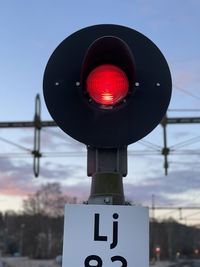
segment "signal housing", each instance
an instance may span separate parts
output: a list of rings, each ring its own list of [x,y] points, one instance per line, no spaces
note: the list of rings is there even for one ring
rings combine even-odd
[[[43,87],[45,100],[49,111],[53,118],[61,129],[69,135],[79,141],[93,147],[106,148],[113,148],[126,146],[139,140],[148,134],[158,125],[165,114],[171,97],[171,77],[168,65],[164,57],[155,44],[142,34],[132,29],[123,26],[106,24],[104,25],[98,25],[85,28],[71,35],[62,42],[56,49],[50,58],[45,71]],[[121,68],[126,73],[129,83],[128,93],[124,98],[115,105],[105,108],[91,100],[86,89],[86,83],[88,75],[93,69],[102,64],[113,64]]]

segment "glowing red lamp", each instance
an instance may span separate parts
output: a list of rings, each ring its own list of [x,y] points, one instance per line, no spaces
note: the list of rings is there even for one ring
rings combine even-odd
[[[156,247],[155,250],[156,253],[159,254],[161,250],[160,247]]]
[[[125,98],[128,92],[129,86],[128,78],[127,77],[124,71],[118,67],[114,65],[109,64],[105,64],[97,67],[91,71],[87,78],[86,85],[86,89],[90,97],[97,103],[102,105],[109,106],[114,105],[118,103],[124,98]]]

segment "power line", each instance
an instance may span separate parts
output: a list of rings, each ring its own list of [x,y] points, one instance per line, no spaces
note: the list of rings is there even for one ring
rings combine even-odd
[[[192,97],[196,99],[199,99],[200,101],[200,96],[198,96],[190,92],[183,88],[173,84],[174,87],[179,90]]]
[[[1,159],[14,158],[32,158],[32,155],[27,153],[0,153],[0,157]]]
[[[177,148],[175,149],[180,148],[186,146],[188,146],[192,144],[200,141],[200,136],[199,136],[192,138],[188,140],[178,143],[170,147],[170,149]]]
[[[61,134],[54,131],[48,128],[49,129],[43,128],[41,129],[48,134],[54,135],[55,136],[65,141],[66,141],[66,137],[62,135]]]
[[[41,157],[66,157],[70,156],[79,157],[83,155],[78,152],[71,151],[58,153],[40,152],[40,131],[47,127],[54,127],[58,125],[53,121],[41,121],[41,104],[39,95],[37,95],[35,101],[35,113],[33,121],[5,122],[0,122],[0,128],[13,128],[30,127],[34,128],[33,150],[25,148],[25,147],[4,138],[1,138],[0,140],[14,146],[29,153],[27,155],[33,155],[34,174],[38,177],[39,171],[39,161]],[[200,117],[178,117],[170,118],[166,117],[162,120],[161,124],[163,128],[163,137],[164,142],[163,146],[158,145],[153,143],[146,140],[140,140],[138,143],[146,147],[148,150],[134,150],[128,152],[130,156],[135,156],[140,155],[144,156],[155,155],[164,155],[164,162],[165,174],[167,174],[168,164],[167,158],[169,154],[176,155],[182,155],[186,154],[195,155],[199,155],[200,153],[198,150],[193,150],[187,151],[183,150],[175,151],[174,148],[180,148],[200,141],[200,137],[196,137],[191,139],[174,145],[169,148],[167,146],[167,139],[166,128],[167,124],[200,124]],[[23,157],[24,155],[10,153],[0,155],[1,158],[10,157]],[[48,129],[49,130],[43,130],[67,141],[65,137],[55,132]],[[200,97],[192,95],[200,100]],[[193,111],[197,109],[189,109]],[[181,88],[182,91],[186,91],[184,90]]]
[[[143,139],[141,140],[139,140],[138,143],[140,143],[142,145],[152,149],[156,149],[160,152],[162,148],[162,147],[158,145]]]
[[[168,109],[168,112],[200,112],[200,109],[186,109],[181,108],[177,109]]]
[[[16,147],[18,148],[32,153],[32,150],[20,145],[13,142],[9,140],[2,137],[0,137],[0,140],[6,143]]]

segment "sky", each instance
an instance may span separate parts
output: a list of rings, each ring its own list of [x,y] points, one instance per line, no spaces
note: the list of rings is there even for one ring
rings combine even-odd
[[[103,0],[99,1],[89,0],[64,0],[55,1],[51,0],[29,0],[0,0],[0,122],[9,121],[32,121],[34,114],[34,101],[36,94],[40,94],[42,106],[42,120],[52,120],[44,102],[42,86],[44,70],[50,56],[59,43],[72,33],[85,27],[97,24],[116,24],[126,26],[134,29],[145,35],[157,45],[166,58],[170,68],[173,84],[173,90],[172,97],[168,112],[168,117],[180,117],[199,116],[200,98],[200,80],[199,76],[200,68],[200,19],[199,15],[200,5],[199,0],[178,0],[174,1],[152,0]],[[32,151],[33,143],[33,129],[0,129],[0,210],[4,211],[9,209],[21,210],[22,201],[28,194],[32,194],[43,184],[50,182],[61,182],[63,192],[71,196],[75,196],[81,199],[87,199],[89,195],[91,178],[87,177],[86,168],[86,150],[84,145],[74,140],[56,128],[45,128],[41,130],[42,138],[42,153],[50,156],[41,158],[41,169],[39,178],[34,178],[32,162],[32,157],[28,154],[22,157],[25,150],[10,144],[3,139],[10,141]],[[153,194],[157,206],[198,206],[200,201],[200,176],[198,151],[200,147],[199,142],[199,125],[195,124],[191,125],[167,125],[168,146],[175,149],[169,156],[169,174],[165,177],[163,166],[163,157],[159,152],[163,146],[163,130],[160,125],[140,143],[129,145],[128,170],[128,175],[124,180],[124,188],[126,197],[133,202],[151,206]],[[186,141],[191,139],[195,140],[191,145],[183,146]],[[67,152],[64,157],[55,157],[62,152]],[[23,153],[19,156],[11,157],[11,153]]]

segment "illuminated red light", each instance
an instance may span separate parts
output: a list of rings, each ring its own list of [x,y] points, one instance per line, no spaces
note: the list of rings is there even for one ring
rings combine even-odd
[[[156,253],[160,253],[160,247],[156,247],[155,249]]]
[[[125,98],[128,92],[129,85],[127,76],[126,75],[123,70],[118,67],[114,65],[108,64],[104,64],[106,65],[101,65],[92,70],[89,75],[86,82],[86,88],[88,93],[93,100],[98,103],[102,105],[108,106],[117,104],[119,102],[124,98]]]

